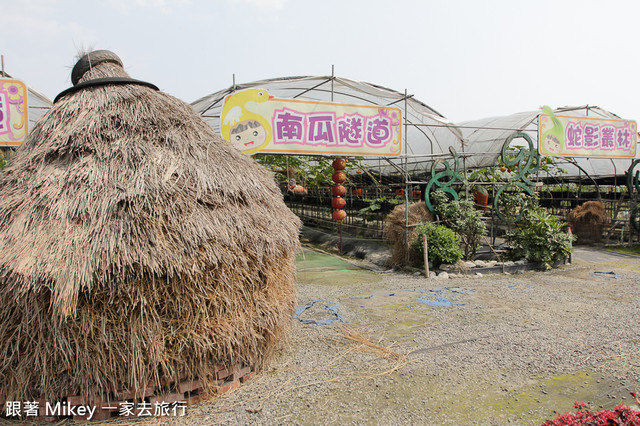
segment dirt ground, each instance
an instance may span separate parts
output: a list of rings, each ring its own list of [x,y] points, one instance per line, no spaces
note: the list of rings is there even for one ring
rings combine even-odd
[[[291,335],[266,369],[235,391],[188,408],[186,417],[111,420],[111,424],[178,424],[183,425],[252,424],[461,425],[537,424],[573,409],[574,401],[585,402],[591,410],[633,404],[630,392],[640,392],[640,334],[637,327],[640,316],[640,257],[612,254],[602,251],[577,249],[572,264],[544,272],[528,272],[513,275],[499,274],[442,280],[395,272],[379,273],[355,265],[356,261],[348,261],[307,248],[298,258],[299,315],[293,323]]]
[[[298,260],[299,319],[294,322],[291,336],[266,370],[228,395],[189,408],[187,417],[151,420],[181,424],[488,424],[537,424],[573,409],[574,401],[584,402],[592,409],[611,408],[618,404],[632,405],[631,391],[640,391],[640,334],[637,327],[640,316],[640,258],[590,250],[576,250],[573,263],[551,271],[440,280],[399,273],[376,273],[328,255],[306,250]]]

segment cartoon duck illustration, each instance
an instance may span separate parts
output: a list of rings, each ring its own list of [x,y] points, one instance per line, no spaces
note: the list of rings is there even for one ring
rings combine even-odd
[[[249,89],[226,96],[222,109],[221,118],[221,132],[224,139],[229,141],[238,149],[247,154],[255,153],[270,142],[272,133],[271,126],[266,118],[259,113],[259,105],[273,98],[265,89]]]
[[[541,146],[548,152],[543,152],[543,154],[552,155],[558,155],[563,150],[564,142],[564,129],[562,124],[559,119],[555,117],[552,109],[548,105],[541,108],[543,112],[551,118],[552,127],[544,132],[541,139]]]

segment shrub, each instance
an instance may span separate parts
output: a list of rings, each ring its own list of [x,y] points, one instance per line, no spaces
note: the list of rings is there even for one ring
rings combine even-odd
[[[506,233],[506,240],[511,249],[507,256],[513,259],[525,258],[533,262],[543,262],[548,268],[553,262],[566,258],[572,251],[571,243],[575,237],[570,235],[564,230],[566,223],[539,206],[530,206],[525,212],[521,221],[516,224],[515,230]]]
[[[417,225],[416,237],[412,242],[412,247],[420,259],[423,259],[424,254],[423,245],[423,235],[427,234],[429,260],[436,266],[445,263],[454,264],[462,258],[463,253],[460,247],[460,238],[450,229],[444,226],[428,222]]]
[[[480,240],[482,236],[487,235],[487,229],[482,217],[482,213],[474,207],[474,202],[468,198],[462,198],[459,200],[449,200],[445,192],[439,191],[435,191],[431,196],[435,203],[435,211],[447,227],[453,230],[461,239],[464,252],[464,258],[469,259],[473,258],[480,244]]]
[[[629,406],[618,405],[612,409],[603,409],[596,412],[592,412],[586,409],[583,403],[576,402],[573,406],[579,410],[574,413],[559,414],[556,419],[548,420],[542,426],[592,425],[636,425],[640,424],[640,412],[633,410]]]

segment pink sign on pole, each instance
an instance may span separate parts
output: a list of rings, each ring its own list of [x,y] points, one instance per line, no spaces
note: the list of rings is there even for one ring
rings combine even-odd
[[[0,147],[8,147],[21,145],[28,133],[28,123],[27,88],[25,84],[19,80],[7,79],[0,79]]]

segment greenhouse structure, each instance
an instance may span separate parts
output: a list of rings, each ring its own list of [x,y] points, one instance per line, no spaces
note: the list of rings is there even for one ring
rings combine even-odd
[[[437,111],[413,96],[373,84],[332,76],[318,77],[293,77],[265,80],[232,86],[197,100],[191,106],[219,133],[224,97],[243,90],[259,88],[279,98],[302,99],[311,101],[398,107],[403,112],[403,153],[394,157],[355,157],[348,174],[347,217],[340,226],[346,233],[381,240],[384,218],[396,204],[426,201],[430,206],[428,194],[436,189],[454,192],[483,190],[489,197],[478,207],[484,209],[494,238],[510,222],[510,218],[501,217],[494,200],[501,192],[521,188],[538,192],[542,204],[564,218],[577,206],[588,200],[600,200],[605,206],[608,218],[603,238],[610,242],[628,240],[630,233],[637,231],[636,204],[638,179],[634,178],[638,154],[631,158],[541,157],[537,154],[539,110],[454,124]],[[302,162],[316,166],[313,174],[299,166],[301,161],[298,155],[280,155],[280,160],[266,160],[259,155],[257,159],[272,168],[280,180],[288,206],[301,217],[306,224],[336,230],[337,226],[331,219],[330,175],[327,171],[325,182],[318,180],[315,172],[326,164],[316,156],[303,158]],[[585,106],[554,108],[555,115],[581,118],[620,119],[617,115],[598,106]],[[292,179],[304,188],[304,192],[293,193],[288,186]],[[517,164],[527,164],[527,170]]]

